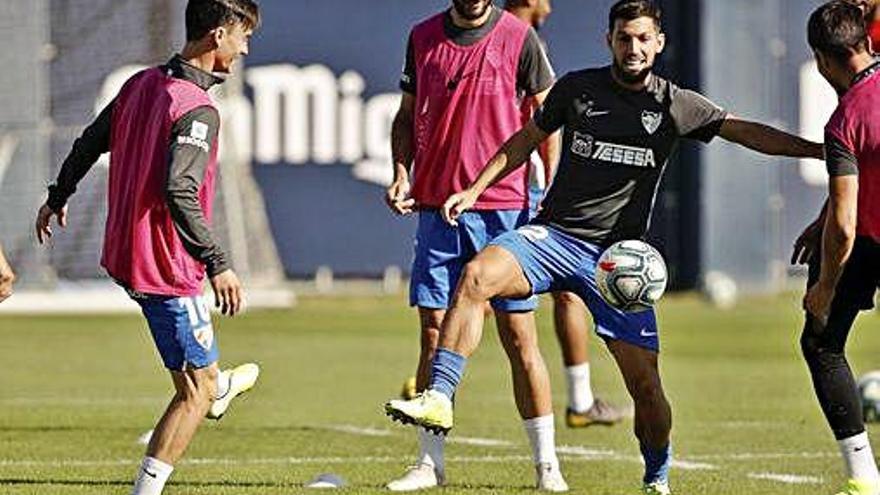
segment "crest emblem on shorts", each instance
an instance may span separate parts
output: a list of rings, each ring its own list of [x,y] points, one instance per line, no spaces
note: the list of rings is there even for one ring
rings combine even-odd
[[[213,342],[214,335],[212,325],[209,324],[193,330],[193,334],[196,340],[201,347],[207,351],[211,349]]]
[[[652,135],[655,133],[662,123],[663,117],[662,113],[643,110],[641,117],[642,125],[648,133]]]

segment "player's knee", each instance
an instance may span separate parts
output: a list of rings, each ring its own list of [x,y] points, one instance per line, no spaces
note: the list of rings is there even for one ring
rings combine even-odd
[[[811,369],[830,369],[845,360],[843,349],[833,344],[822,334],[814,332],[808,326],[802,334],[800,343],[802,353],[807,363]]]
[[[492,296],[489,291],[485,274],[482,264],[477,261],[471,261],[464,267],[459,286],[458,296],[472,302],[484,302],[489,300]]]

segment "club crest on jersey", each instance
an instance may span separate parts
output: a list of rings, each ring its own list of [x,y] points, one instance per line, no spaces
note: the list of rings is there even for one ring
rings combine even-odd
[[[571,148],[571,152],[585,158],[590,158],[592,154],[594,138],[591,135],[574,131]]]
[[[656,132],[662,123],[663,117],[662,113],[645,110],[641,114],[641,119],[643,126],[648,133],[652,135]]]
[[[198,121],[193,121],[191,128],[190,137],[201,140],[206,140],[208,136],[209,126],[205,123]]]

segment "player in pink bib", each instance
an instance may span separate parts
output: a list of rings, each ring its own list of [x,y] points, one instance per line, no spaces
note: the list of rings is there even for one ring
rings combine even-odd
[[[431,360],[437,350],[438,333],[464,265],[493,239],[528,221],[528,174],[524,169],[514,172],[489,189],[457,229],[448,226],[438,212],[448,194],[462,190],[475,178],[492,152],[523,125],[522,109],[526,99],[540,104],[555,79],[540,41],[532,27],[494,5],[491,0],[452,0],[451,8],[416,25],[411,32],[400,87],[403,94],[392,132],[394,180],[385,197],[391,210],[401,215],[419,211],[410,288],[410,305],[418,307],[421,330],[421,349],[416,376],[416,391],[424,390],[429,381]],[[536,341],[536,329],[531,315],[536,306],[536,298],[492,300],[502,342],[511,361],[517,406],[532,447],[538,487],[556,491],[567,490],[556,455],[549,378],[542,356],[537,352],[526,352],[523,343]],[[409,491],[437,486],[445,483],[443,437],[420,430],[420,453],[417,463],[402,476],[387,485],[391,491]]]
[[[207,304],[201,295],[206,273],[215,294],[215,304],[230,317],[241,310],[243,288],[210,228],[217,162],[219,114],[207,90],[224,80],[214,73],[228,73],[237,57],[247,54],[250,36],[259,23],[259,7],[251,0],[189,0],[186,10],[187,42],[181,53],[162,66],[143,70],[127,81],[119,93],[75,143],[37,216],[36,231],[41,244],[52,235],[50,222],[54,217],[63,228],[67,221],[67,200],[101,154],[109,151],[108,210],[101,263],[111,277],[140,305],[164,365],[170,372],[176,393],[154,430],[131,495],[159,495],[204,417],[221,418],[233,398],[254,386],[260,370],[255,364],[248,364],[220,372],[218,364],[219,353]]]

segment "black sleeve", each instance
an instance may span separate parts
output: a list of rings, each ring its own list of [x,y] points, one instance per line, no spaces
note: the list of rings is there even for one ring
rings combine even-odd
[[[534,116],[534,121],[538,127],[548,134],[552,134],[563,126],[565,123],[568,110],[572,103],[571,92],[569,89],[570,83],[569,75],[562,78],[553,86],[543,104],[536,112]]]
[[[58,212],[65,206],[69,198],[76,190],[78,184],[84,177],[102,154],[110,150],[111,119],[114,102],[112,102],[105,107],[94,121],[84,130],[82,134],[74,143],[70,152],[64,161],[54,184],[49,186],[49,192],[47,204],[53,211]]]
[[[219,130],[219,115],[215,109],[210,107],[199,107],[186,114],[173,124],[169,146],[169,166],[166,187],[166,201],[176,230],[186,251],[194,258],[206,265],[208,276],[212,277],[230,268],[226,254],[214,237],[208,225],[199,201],[199,192],[203,183],[212,148],[217,145],[217,137]]]
[[[833,135],[826,133],[825,142],[825,148],[826,164],[829,176],[834,177],[854,175],[858,175],[858,161],[853,151]]]
[[[727,112],[711,101],[695,91],[681,89],[673,87],[671,93],[671,101],[670,112],[675,122],[678,132],[681,137],[699,140],[708,143],[718,134],[723,123],[727,116]]]
[[[412,94],[416,94],[416,68],[414,51],[413,47],[412,34],[410,34],[407,45],[405,62],[401,76],[399,86],[402,91]]]
[[[555,75],[542,42],[533,28],[530,27],[523,45],[520,56],[517,75],[517,88],[530,96],[540,93],[551,87],[555,79]]]

